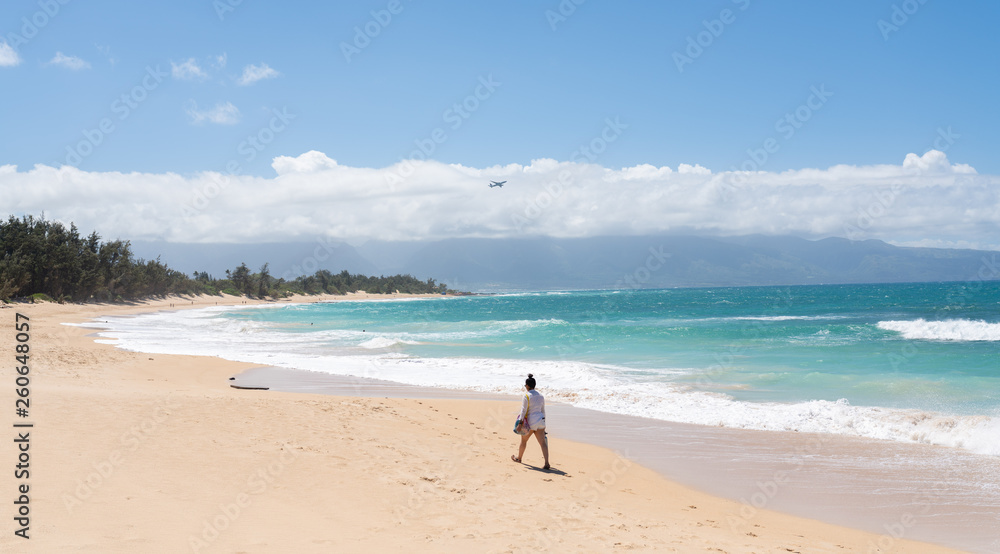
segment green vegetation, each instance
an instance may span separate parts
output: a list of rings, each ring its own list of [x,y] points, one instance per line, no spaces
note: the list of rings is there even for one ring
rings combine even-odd
[[[27,216],[20,219],[10,216],[6,222],[0,222],[0,300],[20,298],[79,302],[90,301],[121,301],[168,295],[226,294],[277,298],[297,294],[343,294],[360,291],[375,293],[451,294],[446,285],[431,279],[421,281],[409,275],[371,277],[342,271],[336,274],[324,270],[289,281],[271,275],[266,263],[255,274],[244,264],[226,272],[226,278],[217,279],[204,272],[196,272],[193,277],[169,268],[159,260],[134,259],[128,240],[102,243],[96,231],[82,238],[74,224],[68,230],[60,223]]]

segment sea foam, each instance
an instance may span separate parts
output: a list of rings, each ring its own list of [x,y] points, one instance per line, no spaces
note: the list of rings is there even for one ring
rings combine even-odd
[[[877,324],[880,329],[898,332],[905,338],[909,340],[973,341],[1000,341],[1000,323],[991,323],[980,320],[957,319],[936,321],[928,321],[922,318],[914,320],[892,321],[882,321]]]
[[[981,454],[1000,455],[1000,420],[986,415],[958,415],[921,410],[852,405],[846,400],[813,400],[797,402],[746,402],[731,396],[686,385],[674,379],[679,375],[697,377],[702,371],[696,368],[668,367],[645,370],[573,360],[533,360],[463,357],[421,358],[407,353],[407,345],[474,335],[485,336],[568,324],[558,318],[448,324],[448,331],[417,333],[368,333],[347,329],[288,332],[262,320],[219,317],[219,309],[153,313],[134,317],[107,317],[81,326],[101,329],[100,340],[128,350],[153,353],[209,355],[250,363],[393,381],[406,384],[486,392],[517,394],[527,372],[540,377],[540,389],[549,399],[601,411],[687,423],[773,431],[824,433],[960,448]],[[877,327],[898,332],[909,338],[936,340],[999,340],[1000,325],[980,321],[960,320],[929,322],[921,319],[912,321],[883,321]]]

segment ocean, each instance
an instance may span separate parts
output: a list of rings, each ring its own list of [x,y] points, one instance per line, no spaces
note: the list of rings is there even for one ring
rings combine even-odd
[[[208,355],[271,366],[378,379],[414,385],[496,393],[518,393],[528,373],[533,373],[547,399],[597,411],[727,428],[818,433],[942,446],[984,456],[1000,456],[1000,283],[972,281],[962,283],[843,285],[541,292],[419,299],[227,307],[160,312],[131,317],[107,317],[87,325],[100,328],[101,341],[139,352]]]

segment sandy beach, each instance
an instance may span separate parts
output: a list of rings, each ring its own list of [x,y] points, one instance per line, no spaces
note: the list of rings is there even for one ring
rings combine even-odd
[[[530,443],[522,466],[509,460],[518,439],[510,430],[518,402],[446,399],[372,398],[233,389],[229,379],[252,365],[205,357],[154,355],[127,352],[94,342],[90,329],[61,325],[109,315],[242,303],[238,297],[168,298],[129,305],[12,304],[3,309],[2,349],[16,352],[15,313],[30,317],[30,416],[15,416],[15,371],[6,370],[7,425],[31,423],[31,428],[9,428],[0,457],[4,462],[5,529],[0,544],[4,552],[525,552],[605,552],[632,550],[663,552],[955,552],[946,548],[842,527],[762,509],[745,518],[745,506],[677,484],[612,450],[563,439],[555,428],[549,437],[554,471],[544,473],[538,444]],[[27,506],[28,540],[16,535],[18,511]],[[26,449],[29,475],[18,478],[15,468]],[[345,297],[299,297],[295,301],[337,300]],[[28,503],[11,503],[25,495]]]

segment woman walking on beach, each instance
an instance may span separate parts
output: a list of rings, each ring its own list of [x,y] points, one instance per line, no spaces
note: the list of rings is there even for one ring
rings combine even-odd
[[[549,457],[545,427],[545,416],[544,397],[535,390],[536,382],[533,375],[529,373],[524,385],[527,392],[522,402],[522,408],[519,419],[526,419],[529,431],[526,435],[522,435],[517,455],[510,458],[514,461],[520,463],[530,436],[534,435],[540,444],[545,463],[543,469],[550,470]]]

